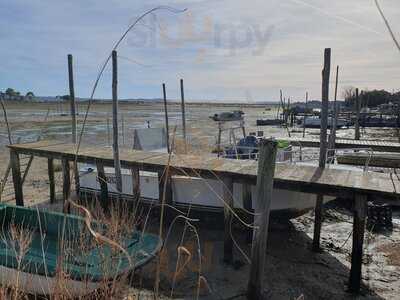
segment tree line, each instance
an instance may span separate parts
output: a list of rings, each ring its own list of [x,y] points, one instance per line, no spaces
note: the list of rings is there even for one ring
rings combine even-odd
[[[394,92],[392,93],[382,89],[383,90],[359,90],[359,99],[361,102],[361,107],[375,108],[382,104],[386,104],[390,102],[395,103],[400,102],[400,91]],[[350,107],[354,107],[356,100],[356,88],[352,87],[349,87],[344,90],[343,95],[345,102],[345,106]]]
[[[4,91],[0,91],[0,95],[1,99],[8,100],[14,100],[16,101],[21,100],[19,101],[26,100],[31,100],[35,99],[35,96],[33,92],[31,91],[28,92],[24,95],[22,94],[18,91],[12,88],[8,88],[3,92]]]

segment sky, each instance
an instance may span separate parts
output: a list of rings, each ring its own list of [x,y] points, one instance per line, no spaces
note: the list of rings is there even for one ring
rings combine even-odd
[[[0,0],[0,90],[12,87],[22,93],[32,91],[37,95],[54,96],[68,94],[67,54],[73,54],[76,96],[89,97],[100,68],[123,33],[140,15],[157,6],[168,6],[174,9],[159,9],[143,18],[128,34],[118,47],[118,98],[162,98],[162,83],[166,83],[168,99],[179,99],[179,79],[184,78],[186,100],[233,101],[277,101],[280,90],[294,101],[303,101],[307,90],[310,99],[321,99],[321,76],[324,48],[332,48],[331,81],[331,100],[333,96],[336,65],[340,65],[339,78],[339,99],[344,88],[352,86],[362,89],[377,89],[398,90],[400,81],[400,52],[396,49],[376,8],[373,0],[251,0],[173,0],[169,1],[139,0],[71,0],[67,1],[51,0]],[[400,4],[398,0],[380,0],[380,4],[396,35],[400,38]],[[108,65],[95,93],[95,98],[111,98],[111,69]]]

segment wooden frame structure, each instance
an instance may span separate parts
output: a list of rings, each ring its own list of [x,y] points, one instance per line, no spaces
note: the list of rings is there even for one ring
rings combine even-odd
[[[377,197],[397,200],[400,195],[400,182],[388,174],[360,172],[308,166],[301,166],[282,164],[276,164],[273,186],[280,189],[341,197],[354,202],[354,217],[352,258],[349,285],[349,290],[356,293],[360,291],[364,232],[367,201],[373,197]],[[233,191],[233,182],[239,182],[248,185],[256,185],[257,179],[258,165],[256,161],[247,160],[235,160],[206,156],[182,155],[173,154],[169,161],[169,154],[122,149],[120,153],[121,168],[131,169],[134,173],[140,170],[156,172],[161,174],[168,164],[170,174],[187,175],[196,177],[211,178],[219,177],[225,184],[224,201],[233,207],[231,196]],[[99,171],[99,177],[104,177],[103,166],[113,167],[114,163],[112,149],[108,148],[90,147],[82,146],[76,155],[76,145],[44,141],[34,143],[9,145],[16,203],[18,205],[24,205],[19,159],[20,154],[44,157],[48,159],[50,188],[50,199],[54,199],[54,175],[53,160],[57,159],[63,161],[63,192],[64,200],[69,194],[70,173],[69,162],[74,161],[95,164]],[[233,244],[229,229],[225,229],[224,251],[225,261],[231,261]],[[225,225],[230,227],[231,214],[230,209],[224,209]],[[105,202],[108,193],[106,184],[101,184],[101,197]],[[160,194],[162,194],[165,185],[169,190],[168,185],[160,184]],[[248,207],[249,200],[247,196],[245,206]]]

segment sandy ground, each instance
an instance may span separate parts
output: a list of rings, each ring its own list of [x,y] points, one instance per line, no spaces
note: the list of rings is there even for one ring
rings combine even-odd
[[[267,293],[271,299],[297,299],[302,296],[306,299],[353,299],[354,297],[346,292],[346,284],[348,279],[350,263],[352,220],[351,213],[345,200],[328,206],[326,218],[323,225],[322,236],[323,253],[316,254],[310,251],[313,229],[313,216],[311,212],[285,224],[271,224],[268,245],[265,278]],[[201,273],[209,286],[202,282],[200,291],[201,299],[244,299],[249,271],[248,257],[251,247],[246,241],[243,229],[238,224],[234,225],[233,233],[238,246],[235,250],[235,262],[231,265],[227,265],[222,262],[223,246],[223,229],[205,226],[208,222],[195,222],[201,245]],[[366,233],[363,272],[364,285],[360,299],[399,299],[398,291],[400,287],[400,214],[394,211],[394,227],[392,232]],[[176,278],[174,287],[173,298],[181,298],[190,299],[195,297],[199,267],[197,240],[193,232],[187,231],[182,245],[191,252],[191,258]],[[48,191],[47,164],[45,159],[35,159],[24,185],[25,205],[41,204],[47,208]],[[172,229],[165,248],[161,255],[161,290],[164,296],[170,296],[177,260],[177,247],[181,244],[183,223],[176,223]],[[11,113],[12,125],[13,130],[44,127],[47,129],[69,121],[68,117],[56,116],[45,127],[38,117],[32,116],[21,119]],[[156,262],[154,261],[135,275],[134,287],[147,289],[150,294],[153,286]],[[8,151],[4,146],[0,146],[0,177],[4,172],[8,163]],[[84,142],[106,144],[107,139],[104,131],[90,136]],[[104,117],[97,115],[90,119],[91,124],[104,124]],[[57,191],[61,192],[61,172],[56,172]],[[150,231],[157,231],[157,219],[152,219]],[[63,140],[65,133],[48,137]],[[198,128],[200,137],[205,129]],[[197,124],[195,115],[191,124]],[[12,195],[6,199],[12,200]],[[145,122],[145,117],[140,122]]]

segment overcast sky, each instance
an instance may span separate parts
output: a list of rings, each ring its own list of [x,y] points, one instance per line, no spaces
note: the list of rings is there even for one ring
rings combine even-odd
[[[166,82],[168,98],[178,98],[179,79],[184,77],[186,98],[196,100],[240,101],[277,100],[280,89],[294,100],[302,100],[307,90],[311,99],[320,99],[321,73],[324,47],[332,47],[331,97],[333,93],[334,68],[340,64],[340,88],[352,85],[360,88],[396,90],[400,88],[400,52],[396,49],[372,0],[251,0],[188,0],[184,1],[124,0],[40,0],[35,1],[19,0],[8,1],[2,0],[0,4],[0,91],[10,86],[24,93],[31,90],[37,95],[60,95],[68,93],[67,70],[67,53],[74,54],[76,94],[81,97],[89,96],[99,68],[122,33],[139,15],[158,5],[168,5],[177,9],[188,9],[183,13],[175,13],[165,10],[160,10],[148,16],[133,29],[118,49],[119,61],[119,98],[161,98],[161,83]],[[400,0],[380,0],[381,5],[396,35],[400,38]],[[110,69],[107,69],[95,97],[111,98]]]

